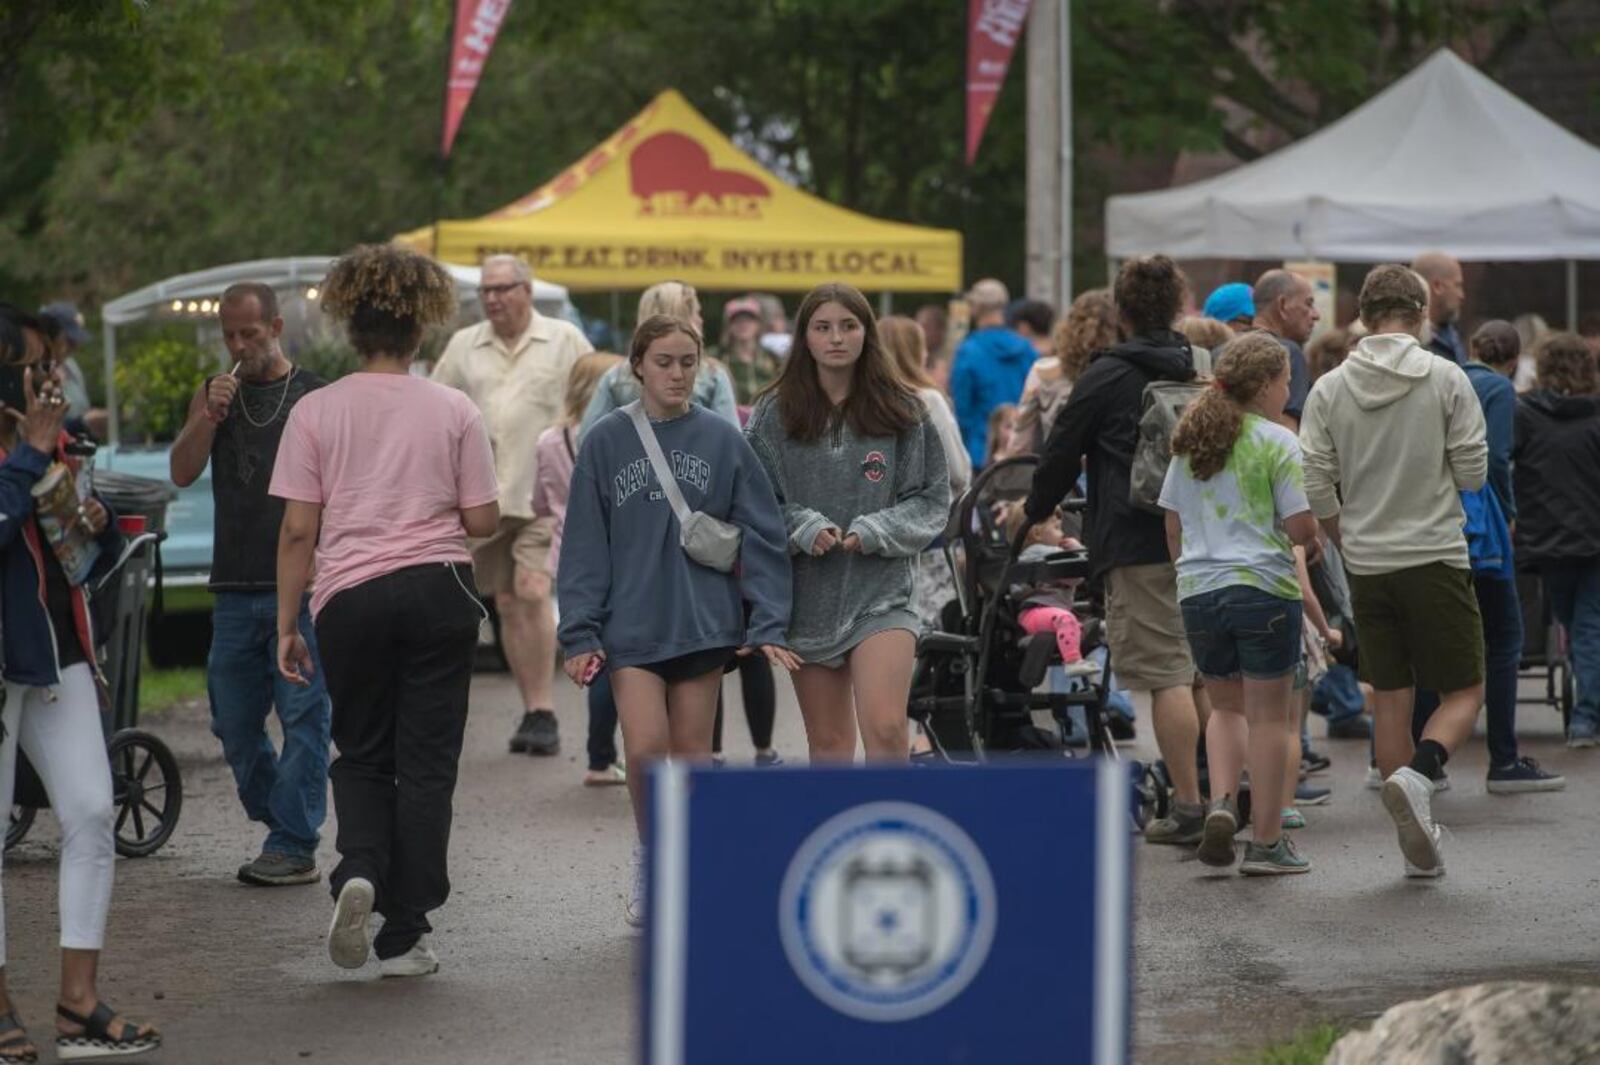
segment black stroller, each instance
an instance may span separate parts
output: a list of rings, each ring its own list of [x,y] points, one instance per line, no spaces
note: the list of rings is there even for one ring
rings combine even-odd
[[[1050,752],[1072,756],[1072,708],[1082,708],[1088,754],[1117,758],[1107,703],[1111,680],[1110,656],[1091,673],[1082,673],[1078,689],[1061,692],[1037,690],[1061,659],[1052,633],[1027,634],[1018,621],[1019,604],[1009,592],[1013,585],[1038,585],[1088,577],[1090,566],[1085,551],[1058,552],[1041,561],[1019,562],[1028,528],[1009,538],[997,514],[999,504],[1018,502],[1027,496],[1038,458],[1023,455],[987,467],[955,504],[945,538],[946,559],[955,577],[957,598],[946,604],[940,630],[921,634],[907,714],[924,728],[939,757],[951,762],[980,762],[997,753]],[[1133,819],[1137,825],[1168,813],[1170,786],[1164,766],[1134,763]],[[1085,619],[1082,646],[1086,653],[1101,645],[1102,622],[1082,599],[1073,611]],[[1048,712],[1053,727],[1040,728],[1034,712]],[[1069,514],[1081,512],[1085,502],[1076,499],[1064,505]],[[959,542],[965,558],[958,564],[953,546]]]
[[[166,535],[162,527],[171,489],[157,481],[97,471],[95,486],[121,515],[144,514],[148,530],[128,537],[123,553],[112,568],[90,590],[90,595],[110,608],[96,613],[110,621],[97,634],[102,642],[101,663],[108,682],[111,705],[103,715],[113,785],[115,848],[124,857],[145,857],[163,847],[175,829],[182,807],[182,782],[175,756],[159,738],[137,727],[139,686],[146,621],[147,593],[153,571],[159,587],[159,545]],[[31,828],[38,810],[49,806],[49,798],[38,775],[19,749],[13,804],[5,838],[6,850],[21,841]]]

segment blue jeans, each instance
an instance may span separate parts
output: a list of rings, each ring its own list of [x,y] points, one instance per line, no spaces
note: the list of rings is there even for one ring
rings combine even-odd
[[[1314,687],[1311,704],[1311,711],[1327,718],[1329,725],[1361,716],[1365,706],[1356,671],[1348,665],[1330,661],[1327,671]]]
[[[1541,568],[1541,577],[1555,617],[1567,631],[1569,639],[1569,653],[1577,689],[1577,701],[1572,712],[1570,726],[1572,735],[1585,736],[1600,733],[1600,558],[1578,562],[1545,564]]]
[[[213,614],[213,638],[206,671],[214,734],[222,741],[224,754],[233,772],[241,802],[249,818],[269,826],[263,850],[305,857],[314,855],[326,811],[331,712],[309,611],[303,605],[298,627],[313,656],[314,672],[307,688],[288,683],[277,670],[277,593],[217,593]],[[277,752],[265,729],[267,713],[275,707],[285,736],[282,753]]]
[[[1300,600],[1285,599],[1249,586],[1234,585],[1195,595],[1180,602],[1186,632],[1197,671],[1206,678],[1229,679],[1241,676],[1252,679],[1272,680],[1295,672],[1302,654],[1303,605]]]
[[[1492,767],[1506,767],[1517,761],[1519,753],[1515,727],[1519,670],[1524,638],[1522,611],[1515,580],[1474,572],[1473,581],[1483,626],[1485,645],[1485,707],[1487,744]],[[1412,728],[1414,742],[1419,742],[1426,723],[1440,703],[1438,693],[1418,689],[1414,697]]]

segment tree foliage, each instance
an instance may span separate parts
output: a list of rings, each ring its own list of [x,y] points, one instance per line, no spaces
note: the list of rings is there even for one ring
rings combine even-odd
[[[873,215],[964,230],[968,271],[1021,281],[1025,147],[1021,48],[973,169],[963,166],[965,2],[947,0],[586,0],[583,4],[514,3],[462,130],[441,192],[436,155],[452,0],[57,0],[0,0],[0,287],[17,295],[71,294],[95,302],[175,272],[261,256],[333,252],[445,217],[473,216],[513,200],[575,159],[665,87],[675,87],[778,172],[835,202]],[[1119,185],[1123,161],[1224,146],[1242,157],[1317,129],[1382,87],[1438,45],[1453,41],[1490,66],[1552,15],[1553,0],[1072,0],[1079,219],[1099,217],[1099,198]]]

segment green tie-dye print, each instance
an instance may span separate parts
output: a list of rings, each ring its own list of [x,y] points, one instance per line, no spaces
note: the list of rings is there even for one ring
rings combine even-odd
[[[1253,414],[1247,416],[1224,469],[1205,483],[1195,480],[1186,459],[1174,459],[1161,497],[1162,505],[1178,512],[1182,524],[1181,555],[1177,564],[1179,598],[1185,599],[1224,587],[1244,585],[1287,599],[1300,599],[1291,542],[1284,530],[1281,518],[1307,510],[1299,443],[1291,431]]]

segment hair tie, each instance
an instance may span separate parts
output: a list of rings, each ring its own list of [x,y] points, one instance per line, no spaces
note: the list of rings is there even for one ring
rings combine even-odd
[[[1210,383],[1210,388],[1219,392],[1225,392],[1226,388],[1222,380],[1214,377]]]

